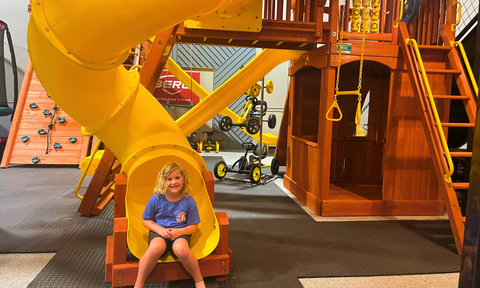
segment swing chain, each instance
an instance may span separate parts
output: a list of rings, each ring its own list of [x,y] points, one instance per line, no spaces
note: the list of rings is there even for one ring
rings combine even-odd
[[[340,73],[341,61],[341,57],[343,42],[344,21],[345,15],[345,9],[346,1],[345,1],[343,6],[342,7],[342,16],[340,33],[339,37],[340,43],[338,51],[339,55],[338,58],[337,75],[336,79],[335,96],[335,102],[336,100],[336,95],[339,89],[339,81]]]
[[[359,77],[359,81],[358,88],[359,92],[362,87],[362,80],[364,55],[365,42],[366,34],[365,28],[363,29],[362,42],[362,47],[360,59]]]

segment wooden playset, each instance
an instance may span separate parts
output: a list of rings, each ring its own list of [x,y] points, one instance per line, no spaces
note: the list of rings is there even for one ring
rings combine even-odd
[[[455,48],[461,44],[455,41],[455,27],[457,23],[457,6],[450,1],[438,0],[421,1],[416,15],[403,15],[403,5],[394,0],[352,1],[342,2],[335,0],[326,5],[326,1],[299,1],[265,0],[262,29],[257,32],[222,31],[189,28],[182,24],[165,33],[162,44],[187,43],[281,49],[302,50],[308,52],[292,63],[289,72],[291,78],[275,155],[287,169],[284,183],[287,188],[319,216],[390,215],[442,215],[447,208],[458,251],[461,254],[464,224],[455,193],[455,189],[468,189],[468,183],[451,182],[452,157],[472,157],[470,152],[450,152],[446,144],[449,128],[473,129],[475,117],[475,92],[470,85],[469,68],[464,68],[464,56]],[[450,101],[463,101],[470,123],[448,123]],[[450,95],[453,79],[457,82],[461,95]],[[157,62],[164,66],[168,59],[157,57]],[[152,47],[164,52],[154,40]],[[146,64],[141,73],[148,72]],[[401,22],[408,17],[409,23]]]
[[[143,113],[153,115],[145,125],[160,125],[164,111],[154,110],[156,104],[143,89],[137,89],[139,83],[152,93],[175,43],[186,43],[296,50],[288,55],[269,54],[285,60],[294,59],[289,68],[290,82],[275,157],[287,167],[283,185],[320,216],[382,215],[442,215],[447,209],[458,252],[462,252],[464,223],[454,189],[468,189],[468,183],[452,183],[452,157],[471,157],[470,151],[451,152],[447,145],[448,129],[459,128],[474,129],[477,90],[474,80],[469,78],[470,69],[456,48],[461,43],[455,42],[456,4],[448,0],[425,0],[403,17],[403,1],[385,0],[342,1],[308,0],[259,0],[245,2],[261,9],[263,3],[263,14],[247,13],[253,24],[236,22],[243,28],[231,31],[214,21],[202,27],[195,19],[182,22],[157,35],[148,49],[134,51],[144,57],[132,65],[129,72],[117,71],[128,82],[116,84],[128,93],[102,104],[113,112],[105,117],[102,113],[85,115],[69,101],[62,102],[80,119],[92,126],[83,133],[106,138],[126,172],[130,172],[129,189],[144,192],[142,173],[150,160],[164,157],[162,150],[196,159],[197,154],[181,145],[150,144],[149,137],[160,129],[145,130],[139,117],[121,118],[122,113],[139,116]],[[121,45],[98,51],[98,57],[108,55],[105,61],[89,62],[80,57],[73,59],[70,50],[50,48],[50,43],[62,47],[51,34],[41,6],[35,6],[33,16],[38,25],[29,29],[37,46],[31,52],[39,66],[43,66],[43,81],[56,89],[60,77],[81,92],[82,86],[58,73],[52,76],[45,73],[49,64],[40,56],[45,50],[63,61],[56,64],[71,69],[86,79],[90,79],[96,69],[110,71],[119,62],[111,61],[109,53],[128,50]],[[128,200],[126,175],[116,175],[114,233],[107,240],[106,281],[112,281],[112,287],[133,285],[138,268],[138,261],[127,261],[127,231],[134,227],[127,225],[125,204]],[[217,96],[228,90],[225,85],[210,94],[202,90],[197,94],[204,100],[176,122],[165,119],[162,128],[178,143],[216,113],[229,114],[227,99]],[[203,276],[215,276],[226,281],[232,262],[232,253],[228,247],[228,220],[225,213],[215,213],[220,228],[220,241],[214,252],[199,261]],[[147,283],[190,278],[178,262],[158,264]],[[463,102],[469,123],[452,123],[448,121],[451,100]],[[238,85],[252,85],[252,67],[247,65],[235,77],[245,77],[245,81],[229,82]],[[213,176],[202,170],[203,180],[213,205]],[[457,82],[461,95],[451,95],[452,80]],[[253,65],[275,65],[266,56],[263,62],[252,60]],[[106,182],[99,181],[91,203],[98,198],[98,192]],[[102,171],[112,170],[114,158],[109,159]],[[74,53],[89,55],[88,44]],[[121,142],[122,129],[127,129],[130,137]],[[117,21],[125,18],[110,14],[108,20]],[[86,95],[83,101],[92,103],[92,95]],[[66,13],[69,9],[63,8],[55,13]],[[133,34],[121,31],[138,42]],[[156,134],[155,141],[167,138]],[[96,74],[108,77],[114,74]],[[176,69],[172,62],[169,68]]]

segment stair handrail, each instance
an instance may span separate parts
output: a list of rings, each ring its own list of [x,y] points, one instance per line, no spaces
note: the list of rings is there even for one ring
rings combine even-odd
[[[461,20],[461,14],[462,4],[457,0],[453,0],[452,4],[455,6],[458,5],[458,18],[457,22],[451,25],[451,31],[454,32],[455,32],[455,29],[458,24],[459,26],[459,24]]]
[[[451,177],[453,174],[453,164],[449,149],[447,143],[443,130],[443,128],[438,113],[430,86],[423,63],[417,43],[415,39],[408,39],[407,37],[406,41],[407,45],[413,45],[413,46],[417,59],[425,86],[432,111],[433,111],[435,122],[436,122],[438,131],[448,165],[448,172],[444,174],[445,181],[448,183],[451,183]]]
[[[472,83],[473,89],[474,87],[476,97],[478,98],[478,86],[475,78],[473,74],[472,70],[462,43],[459,41],[450,41],[451,46],[452,46],[454,49],[456,44],[458,46],[462,56],[464,63],[469,75],[470,79]]]

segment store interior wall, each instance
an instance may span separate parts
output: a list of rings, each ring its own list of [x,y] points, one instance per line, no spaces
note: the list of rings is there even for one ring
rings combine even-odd
[[[6,22],[9,28],[12,37],[15,53],[17,67],[18,81],[18,88],[20,93],[20,87],[21,87],[26,67],[29,59],[27,47],[27,25],[29,20],[28,5],[31,1],[27,0],[17,0],[13,1],[9,0],[0,0],[0,20]],[[14,79],[12,70],[12,66],[9,47],[7,41],[7,37],[4,37],[4,54],[5,68],[8,105],[13,108],[14,92]],[[0,137],[7,137],[11,126],[11,116],[7,116],[3,117],[0,117]],[[4,81],[2,78],[0,81]]]

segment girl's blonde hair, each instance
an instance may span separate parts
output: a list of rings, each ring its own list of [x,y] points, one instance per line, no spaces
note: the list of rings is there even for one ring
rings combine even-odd
[[[180,170],[184,180],[183,187],[181,194],[182,197],[188,197],[188,193],[190,189],[189,177],[184,167],[178,163],[170,162],[164,166],[157,176],[156,185],[153,193],[156,195],[165,194],[167,190],[167,185],[166,178],[176,170]]]

